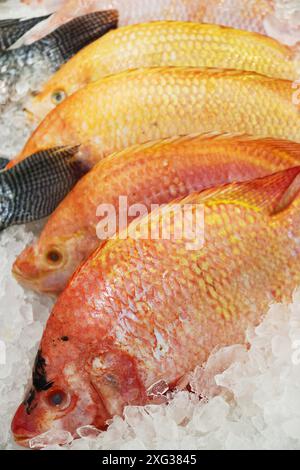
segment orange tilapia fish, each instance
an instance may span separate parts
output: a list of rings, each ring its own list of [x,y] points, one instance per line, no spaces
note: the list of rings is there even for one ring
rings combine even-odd
[[[100,218],[99,208],[103,205],[113,207],[116,215],[116,226],[112,226],[113,233],[106,232],[105,240],[123,227],[118,220],[125,204],[120,207],[120,196],[126,203],[126,208],[144,206],[145,210],[150,212],[154,204],[165,204],[178,197],[186,196],[192,192],[229,182],[251,179],[273,173],[300,164],[300,144],[284,141],[241,136],[211,135],[178,137],[134,147],[106,158],[97,165],[81,180],[60,205],[50,218],[37,242],[23,251],[13,266],[13,274],[24,285],[39,291],[55,293],[64,289],[69,279],[80,263],[86,259],[103,241],[97,228],[99,221],[102,225],[106,221]],[[125,222],[129,223],[135,218],[127,217]]]
[[[92,166],[113,152],[122,150],[132,145],[144,143],[153,140],[194,133],[203,133],[212,131],[241,133],[300,141],[300,105],[293,99],[295,91],[290,81],[269,78],[255,73],[216,69],[199,69],[191,67],[170,67],[142,69],[120,73],[89,84],[65,100],[48,115],[33,134],[18,157],[11,162],[9,167],[30,155],[46,148],[81,144],[81,158],[88,166]]]
[[[52,17],[33,29],[25,38],[25,43],[30,43],[41,38],[63,23],[77,16],[100,10],[117,9],[120,15],[120,26],[150,21],[165,20],[195,21],[209,23],[215,23],[262,33],[266,33],[264,23],[269,17],[273,18],[275,9],[273,0],[153,0],[149,1],[139,0],[46,0],[40,2],[33,0],[24,0],[20,8],[9,8],[9,0],[5,8],[0,11],[0,17],[12,17],[16,15],[22,16],[31,15],[30,6],[34,8],[34,14],[42,14],[56,12]],[[16,3],[20,4],[20,1],[12,0],[12,6]]]
[[[247,327],[257,325],[271,302],[290,300],[293,292],[300,282],[300,239],[299,182],[300,166],[267,177],[249,182],[237,183],[191,195],[157,211],[130,226],[128,237],[109,241],[90,258],[76,273],[56,304],[48,321],[39,349],[33,373],[32,388],[14,416],[12,430],[16,441],[22,445],[33,445],[31,439],[48,430],[66,430],[76,437],[76,430],[83,425],[93,425],[100,429],[105,429],[107,421],[115,415],[121,415],[125,406],[151,403],[158,384],[164,384],[163,390],[173,389],[183,376],[200,364],[204,363],[214,348],[244,341]],[[151,234],[161,235],[152,239]]]
[[[217,67],[252,71],[276,78],[288,79],[293,81],[300,77],[300,61],[297,55],[297,49],[284,46],[275,40],[259,34],[214,25],[185,22],[152,22],[125,27],[109,33],[102,38],[94,42],[79,53],[55,73],[43,87],[40,94],[35,93],[33,99],[26,105],[28,112],[40,121],[58,104],[80,88],[105,76],[130,69],[143,67],[168,66]]]

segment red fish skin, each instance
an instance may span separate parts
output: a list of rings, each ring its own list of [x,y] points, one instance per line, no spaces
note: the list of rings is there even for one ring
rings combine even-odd
[[[39,292],[54,293],[61,292],[76,269],[102,242],[97,233],[97,225],[100,219],[97,215],[97,208],[102,204],[111,204],[115,209],[117,217],[116,227],[119,232],[119,196],[127,197],[128,207],[142,203],[150,213],[152,204],[160,205],[168,203],[176,198],[234,181],[241,181],[253,179],[298,165],[300,156],[300,144],[272,139],[261,139],[245,136],[220,135],[213,133],[206,135],[200,135],[172,138],[135,147],[107,158],[101,162],[82,179],[64,200],[49,219],[37,243],[25,249],[13,264],[13,273],[22,284]],[[48,260],[48,256],[54,248],[60,254],[62,260],[55,264]],[[128,223],[134,218],[128,217]]]
[[[40,354],[45,362],[45,375],[43,383],[54,382],[50,390],[42,390],[31,403],[33,410],[27,417],[24,405],[22,417],[19,410],[11,427],[17,437],[27,429],[29,433],[55,428],[65,429],[73,433],[81,425],[93,424],[102,429],[108,416],[121,414],[126,404],[144,404],[152,400],[146,394],[150,386],[160,380],[173,385],[197,365],[204,363],[214,348],[244,341],[247,327],[257,325],[270,302],[290,300],[294,289],[299,284],[300,230],[299,196],[292,202],[300,190],[289,192],[300,172],[300,166],[272,176],[246,183],[228,185],[218,190],[209,190],[199,194],[194,194],[183,200],[182,204],[205,204],[205,245],[200,251],[186,251],[186,240],[152,240],[143,238],[110,241],[101,249],[96,251],[77,272],[53,309],[41,342]],[[67,403],[77,403],[59,412],[46,405],[52,387],[63,391],[68,397]],[[158,212],[151,216],[158,223],[162,214]],[[143,219],[141,226],[146,227],[150,219]]]

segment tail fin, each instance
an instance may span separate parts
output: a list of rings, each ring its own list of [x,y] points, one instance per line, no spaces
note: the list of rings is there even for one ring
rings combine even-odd
[[[9,160],[5,158],[1,158],[0,156],[0,171],[4,169],[7,165],[9,161]]]
[[[117,10],[111,10],[107,11],[99,11],[75,18],[62,25],[49,34],[38,41],[34,44],[46,46],[46,50],[49,50],[49,54],[57,54],[57,50],[60,53],[64,61],[68,60],[80,50],[89,44],[102,36],[112,29],[116,29],[118,25],[118,20],[119,16]],[[33,28],[12,46],[13,48],[20,47],[26,43],[27,36],[32,34],[36,28]],[[37,25],[37,27],[43,27],[46,22],[42,22]]]
[[[18,19],[0,20],[0,51],[4,51],[10,47],[27,32],[32,29],[36,25],[49,17],[47,15],[42,17],[34,18],[22,21]]]
[[[79,146],[74,147],[58,147],[39,152],[27,158],[9,170],[0,171],[0,231],[10,226],[38,220],[51,214],[64,197],[87,170],[82,163],[77,160],[76,156]]]

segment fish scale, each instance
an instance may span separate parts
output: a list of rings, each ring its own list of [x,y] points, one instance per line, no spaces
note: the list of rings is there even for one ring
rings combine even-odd
[[[86,297],[85,314],[93,316],[93,304],[101,316],[109,315],[112,330],[108,329],[107,334],[119,337],[118,330],[125,326],[118,321],[119,311],[117,305],[125,293],[127,306],[136,319],[129,317],[130,328],[126,328],[122,342],[116,341],[117,346],[124,348],[134,357],[138,357],[148,374],[146,386],[161,378],[171,383],[191,366],[191,356],[195,364],[203,362],[211,350],[217,345],[242,341],[246,326],[257,322],[259,314],[264,311],[270,301],[281,301],[286,291],[286,298],[292,294],[293,287],[299,284],[298,258],[292,253],[299,253],[299,240],[289,240],[288,221],[283,225],[270,221],[269,216],[254,207],[243,207],[238,200],[225,203],[226,191],[219,191],[205,206],[205,244],[203,249],[195,252],[186,250],[186,240],[174,241],[131,240],[110,242],[95,254],[79,272],[59,302],[55,314],[64,315],[67,304],[69,312],[81,312],[77,298],[71,301],[73,293],[80,290],[80,285],[86,285],[82,295]],[[171,344],[169,353],[175,360],[171,368],[167,357],[153,363],[153,349],[146,350],[142,358],[140,349],[144,338],[143,330],[151,331],[151,344],[155,345],[154,328],[159,330]],[[189,350],[189,341],[184,340],[187,330],[193,336],[203,331],[208,334],[209,341],[203,340],[203,349],[192,342]],[[188,204],[205,203],[205,197],[191,196],[184,202]],[[184,344],[185,353],[181,356],[177,349],[177,344]],[[179,312],[184,312],[187,326],[179,321]],[[133,273],[137,273],[141,281],[140,287],[136,285]],[[176,326],[170,333],[167,326],[175,322]],[[249,306],[250,291],[255,310]],[[149,370],[149,361],[153,364],[153,376]],[[224,305],[219,305],[219,299],[222,295]],[[154,223],[158,223],[158,216],[153,215]],[[198,277],[203,281],[202,288],[198,284]],[[191,307],[186,305],[187,296],[190,300]],[[161,370],[165,370],[163,377],[158,376]],[[296,231],[300,221],[296,218]],[[201,328],[198,322],[201,313]],[[122,290],[129,285],[131,289]],[[119,290],[123,292],[119,299]],[[232,332],[228,326],[228,322],[232,327]],[[153,287],[148,292],[147,286]]]
[[[132,145],[171,136],[214,131],[223,132],[234,132],[300,141],[300,121],[299,106],[294,104],[292,82],[284,80],[269,78],[256,73],[217,69],[199,69],[191,67],[167,67],[135,70],[113,75],[88,85],[67,99],[47,116],[30,138],[19,156],[13,161],[11,165],[42,149],[62,145],[81,145],[82,159],[91,166],[108,155]]]
[[[161,380],[170,389],[198,365],[204,363],[215,348],[244,342],[247,328],[256,326],[271,302],[290,301],[293,293],[300,281],[299,265],[300,249],[299,184],[300,166],[262,178],[242,183],[235,183],[191,195],[172,203],[131,225],[130,236],[125,239],[118,237],[97,250],[77,271],[55,305],[45,328],[38,355],[44,362],[43,383],[52,385],[34,390],[16,412],[12,426],[15,437],[21,445],[28,445],[29,438],[53,428],[65,429],[75,435],[77,427],[90,424],[105,430],[107,419],[122,414],[126,405],[140,405],[153,402],[147,391]],[[195,209],[200,205],[204,211],[204,243],[191,250],[186,245],[194,239],[185,234],[180,238],[175,236],[176,228],[183,227],[179,217],[166,218],[166,214],[179,214],[187,204]],[[145,229],[161,227],[164,222],[170,229],[170,238],[153,239],[144,236]],[[61,408],[51,402],[53,393],[62,397]],[[33,410],[28,414],[25,407],[29,401]],[[67,343],[60,338],[67,336]]]
[[[97,227],[102,218],[97,216],[97,209],[102,204],[111,205],[116,212],[117,222],[111,234],[120,229],[118,217],[122,210],[119,205],[119,196],[125,197],[128,208],[136,204],[143,204],[145,209],[151,210],[153,204],[165,204],[176,198],[185,196],[193,192],[235,180],[240,181],[254,178],[298,165],[300,154],[300,144],[272,139],[259,139],[247,136],[221,135],[212,133],[207,135],[195,135],[172,138],[135,146],[105,159],[86,175],[68,195],[49,219],[37,243],[25,249],[13,265],[13,273],[20,282],[39,291],[54,292],[63,290],[68,280],[78,266],[83,261],[104,241],[99,234]],[[52,262],[50,254],[54,251],[58,257],[57,264]],[[135,217],[128,217],[127,223],[131,222]],[[140,282],[136,277],[135,282]]]
[[[300,64],[295,55],[296,50],[282,45],[276,41],[265,36],[215,25],[179,22],[166,22],[162,21],[142,24],[121,28],[108,34],[87,47],[78,54],[53,75],[43,88],[41,92],[28,103],[27,107],[38,119],[42,119],[49,111],[55,107],[55,94],[61,92],[65,97],[69,96],[80,88],[105,76],[138,67],[171,66],[218,67],[252,71],[277,78],[294,80],[299,77],[297,70]]]

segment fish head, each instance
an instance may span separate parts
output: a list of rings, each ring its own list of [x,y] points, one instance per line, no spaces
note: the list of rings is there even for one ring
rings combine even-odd
[[[40,122],[54,109],[74,93],[89,83],[91,79],[88,73],[88,71],[83,68],[77,67],[70,68],[69,65],[67,68],[63,68],[48,81],[39,92],[32,92],[25,105],[25,110],[30,121]]]
[[[69,236],[48,238],[46,233],[37,243],[26,248],[17,258],[13,265],[12,272],[15,278],[24,286],[39,292],[50,293],[59,293],[65,288],[70,278],[76,270],[79,265],[84,261],[91,248],[91,242],[88,236],[84,237],[84,234],[73,234]]]
[[[147,399],[145,389],[140,379],[135,359],[126,352],[117,349],[112,338],[108,337],[104,323],[97,331],[99,320],[86,313],[86,305],[79,305],[75,293],[67,294],[68,288],[60,297],[50,317],[34,364],[31,385],[24,401],[18,408],[13,419],[11,427],[15,439],[18,444],[29,447],[32,445],[31,439],[46,432],[59,430],[68,431],[74,438],[78,437],[77,428],[91,425],[102,431],[107,428],[107,421],[116,415],[122,415],[125,405],[144,405]],[[90,319],[86,325],[83,320],[78,321],[77,315],[81,316],[80,311]],[[74,311],[74,305],[78,305],[75,317],[69,315],[70,310]]]
[[[53,88],[46,86],[45,89],[40,92],[33,92],[29,98],[26,102],[24,110],[27,116],[29,122],[37,124],[43,120],[54,108],[60,104],[68,97],[68,93],[64,87],[58,85]]]
[[[50,431],[64,430],[70,432],[72,436],[77,437],[76,430],[82,426],[93,425],[100,429],[106,429],[106,421],[110,418],[99,396],[92,385],[82,363],[72,361],[72,354],[76,359],[78,351],[72,351],[72,345],[68,346],[68,337],[61,337],[56,340],[55,346],[56,350],[54,356],[50,350],[48,355],[39,350],[34,365],[31,386],[24,400],[18,408],[12,420],[11,429],[17,444],[26,447],[32,447],[31,439]],[[60,348],[59,342],[64,345]]]

